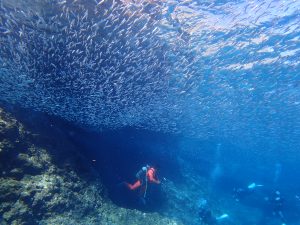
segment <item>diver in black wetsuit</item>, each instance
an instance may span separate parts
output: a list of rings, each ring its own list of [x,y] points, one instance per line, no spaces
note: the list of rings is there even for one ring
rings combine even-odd
[[[284,215],[283,212],[284,200],[281,195],[282,194],[278,191],[275,191],[272,195],[271,197],[267,197],[266,200],[270,205],[272,209],[272,214],[280,219],[283,224],[286,224],[286,220]]]
[[[207,200],[201,198],[199,202],[198,203],[198,215],[200,219],[201,222],[208,225],[215,225],[220,224],[218,223],[224,220],[224,219],[228,218],[228,214],[225,213],[220,216],[217,216],[217,217],[213,215],[211,210],[208,207]]]
[[[199,211],[198,215],[199,215],[201,222],[202,222],[208,225],[216,225],[217,223],[217,219],[213,216],[211,211],[205,208],[200,208]]]

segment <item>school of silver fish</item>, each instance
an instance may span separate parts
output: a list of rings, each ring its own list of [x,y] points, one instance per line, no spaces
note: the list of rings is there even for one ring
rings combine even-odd
[[[62,117],[81,126],[98,130],[109,128],[116,129],[128,126],[201,138],[219,137],[232,139],[237,144],[241,141],[252,144],[272,143],[279,134],[282,138],[278,146],[299,146],[300,132],[300,53],[300,2],[294,0],[278,1],[274,0],[232,1],[210,0],[199,1],[187,0],[123,0],[34,0],[30,1],[14,0],[0,0],[0,100]]]

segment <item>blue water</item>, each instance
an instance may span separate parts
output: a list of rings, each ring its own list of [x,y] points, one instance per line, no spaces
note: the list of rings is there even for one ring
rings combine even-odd
[[[106,170],[102,175],[108,187],[125,179],[131,179],[140,166],[146,163],[160,164],[162,175],[175,182],[184,182],[183,165],[188,165],[192,170],[190,176],[198,175],[210,181],[210,189],[220,198],[231,198],[232,189],[236,187],[246,187],[253,182],[265,185],[257,194],[238,203],[265,213],[267,210],[263,199],[279,188],[286,200],[285,209],[287,224],[299,224],[299,178],[300,172],[298,161],[300,157],[300,62],[300,3],[294,0],[280,1],[275,0],[259,1],[223,1],[219,0],[201,1],[113,1],[83,0],[14,1],[0,0],[0,101],[8,105],[15,105],[61,118],[85,130],[87,139],[77,136],[73,140],[88,149],[86,157],[105,159]],[[119,201],[118,193],[111,189],[111,198],[119,205],[131,208],[140,208],[130,198]],[[280,224],[267,217],[261,224]],[[103,135],[104,142],[98,142],[98,135]],[[163,210],[153,204],[152,211]],[[132,155],[131,159],[123,160],[128,153]],[[252,224],[246,219],[240,224]],[[125,171],[118,171],[124,167],[129,169]],[[96,151],[100,145],[102,150]],[[243,216],[238,220],[243,221]]]

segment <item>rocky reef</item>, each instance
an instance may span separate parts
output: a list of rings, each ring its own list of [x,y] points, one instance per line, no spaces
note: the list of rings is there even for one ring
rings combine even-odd
[[[27,126],[18,121],[13,115],[0,108],[0,217],[0,224],[28,225],[41,224],[100,224],[104,225],[123,224],[128,224],[132,225],[139,224],[161,224],[168,225],[183,224],[180,222],[163,216],[157,213],[147,213],[132,209],[127,209],[119,207],[113,204],[107,196],[106,187],[102,184],[100,175],[89,165],[81,154],[78,148],[68,139],[67,135],[62,132],[51,123],[41,124],[42,121],[32,121],[32,126]]]
[[[223,214],[227,204],[223,201],[229,201],[221,198],[213,193],[211,189],[212,184],[205,177],[201,176],[195,172],[193,167],[192,167],[182,160],[180,165],[181,171],[183,175],[184,183],[176,183],[171,180],[166,180],[163,186],[164,193],[166,194],[167,204],[165,215],[172,217],[180,218],[184,224],[193,225],[212,225],[216,223],[211,222],[207,223],[207,222],[201,220],[199,214],[199,207],[200,209],[199,201],[204,201],[208,204],[204,207],[211,213],[213,217],[216,217]],[[227,225],[232,224],[231,221],[225,220],[220,224]]]

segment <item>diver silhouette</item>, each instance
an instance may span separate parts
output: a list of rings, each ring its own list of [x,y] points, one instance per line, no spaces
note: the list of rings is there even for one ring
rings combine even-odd
[[[143,167],[136,173],[136,175],[137,181],[133,184],[132,184],[125,182],[124,182],[127,188],[132,191],[139,189],[140,200],[145,204],[146,194],[147,196],[147,191],[149,183],[158,184],[160,184],[161,183],[159,179],[157,179],[156,172],[157,174],[157,169],[156,169],[147,165]]]

